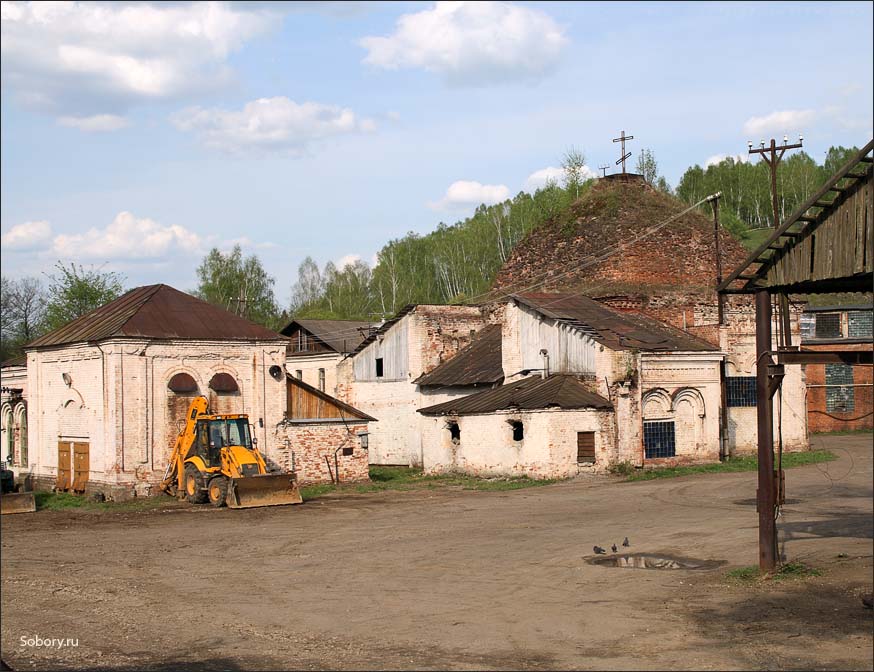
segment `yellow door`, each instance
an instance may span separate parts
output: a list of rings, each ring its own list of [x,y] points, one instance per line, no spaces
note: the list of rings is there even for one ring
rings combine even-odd
[[[90,463],[89,456],[89,443],[85,442],[77,442],[73,444],[73,477],[72,490],[79,492],[84,491],[89,478],[89,467]]]
[[[66,441],[58,441],[58,454],[57,481],[56,486],[58,490],[64,491],[69,489],[71,485],[71,450],[72,442]]]

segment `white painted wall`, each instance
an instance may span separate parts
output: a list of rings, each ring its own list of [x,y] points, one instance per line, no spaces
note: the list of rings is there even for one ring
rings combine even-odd
[[[535,478],[567,478],[583,472],[604,470],[613,459],[613,413],[608,411],[585,410],[565,411],[556,409],[524,412],[500,412],[491,414],[462,416],[454,418],[426,416],[422,426],[422,439],[425,444],[425,471],[429,473],[457,472],[480,476],[527,476]],[[594,467],[577,465],[577,432],[595,431],[596,461]],[[524,429],[523,441],[514,442],[510,420],[522,421]],[[447,425],[449,421],[457,422],[461,432],[460,440],[457,444],[453,442]]]
[[[319,370],[323,369],[325,373],[325,387],[323,391],[332,396],[336,396],[337,386],[337,368],[343,356],[338,353],[323,353],[302,355],[294,354],[288,356],[286,363],[286,369],[290,375],[297,377],[297,371],[302,371],[302,381],[318,389],[319,389]]]
[[[112,339],[96,345],[79,344],[28,352],[29,422],[31,429],[31,470],[35,476],[55,479],[57,472],[57,445],[59,438],[87,440],[90,446],[90,482],[106,484],[140,484],[144,493],[162,477],[178,426],[171,421],[168,401],[176,397],[166,386],[175,373],[186,372],[198,382],[199,393],[210,397],[209,380],[218,372],[230,373],[241,388],[237,396],[221,399],[222,408],[248,414],[261,450],[269,459],[276,453],[271,428],[282,421],[286,406],[286,380],[277,381],[267,373],[272,365],[285,369],[285,342],[230,342],[192,341],[152,342],[141,339]],[[72,379],[69,388],[64,382],[62,374],[67,372]]]

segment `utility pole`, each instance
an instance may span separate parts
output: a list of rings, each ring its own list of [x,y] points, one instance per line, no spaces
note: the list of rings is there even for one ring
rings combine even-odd
[[[598,167],[602,172],[602,177],[606,177],[606,171],[609,167],[609,163],[605,165],[599,165]]]
[[[749,154],[760,154],[768,165],[770,170],[772,200],[773,202],[773,229],[778,228],[779,222],[779,216],[777,186],[777,167],[785,152],[790,149],[802,148],[803,144],[803,136],[799,134],[799,141],[795,144],[788,144],[788,136],[784,134],[783,145],[777,147],[776,140],[772,138],[770,142],[770,146],[766,147],[764,139],[760,141],[760,148],[754,150],[752,141],[748,141]]]
[[[718,287],[722,281],[721,249],[720,240],[719,211],[719,200],[722,196],[721,191],[707,198],[711,204],[713,212],[714,233],[715,245],[716,279],[716,286]],[[718,292],[717,296],[718,302],[718,323],[721,327],[724,321],[724,298],[722,294]]]
[[[615,163],[615,165],[622,165],[622,174],[626,175],[626,159],[631,156],[631,152],[626,153],[625,148],[625,141],[633,139],[635,136],[626,136],[624,129],[620,134],[620,138],[614,138],[612,142],[621,142],[621,157]]]
[[[776,569],[777,555],[776,508],[783,498],[782,465],[775,471],[773,431],[773,396],[782,381],[782,367],[774,367],[772,357],[772,309],[770,292],[766,289],[758,289],[755,294],[756,320],[756,385],[758,474],[757,509],[759,520],[759,568],[763,573]],[[802,147],[803,136],[799,135],[799,143],[788,145],[788,136],[784,135],[783,145],[777,146],[776,140],[772,138],[768,147],[762,139],[759,149],[753,149],[752,141],[748,142],[749,154],[760,154],[770,168],[774,229],[779,228],[779,214],[777,184],[777,167],[786,151]],[[782,301],[781,308],[784,331],[789,331],[788,301]]]

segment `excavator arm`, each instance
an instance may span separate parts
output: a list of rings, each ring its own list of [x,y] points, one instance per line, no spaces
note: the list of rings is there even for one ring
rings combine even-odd
[[[201,395],[192,401],[187,412],[186,423],[175,440],[173,450],[160,486],[161,490],[169,494],[174,495],[182,490],[184,474],[184,461],[195,439],[198,416],[206,414],[208,407],[208,400]]]

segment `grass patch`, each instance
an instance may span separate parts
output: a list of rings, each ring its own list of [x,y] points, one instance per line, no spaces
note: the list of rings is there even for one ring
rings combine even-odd
[[[425,475],[421,469],[407,467],[379,466],[370,466],[370,482],[344,485],[323,484],[301,487],[303,500],[311,500],[329,494],[337,494],[353,492],[359,494],[389,490],[402,491],[455,487],[467,490],[490,491],[507,491],[540,486],[555,483],[556,479],[533,479],[525,477],[508,477],[480,478],[459,474]]]
[[[731,458],[722,463],[668,467],[640,470],[627,475],[626,481],[651,480],[661,478],[670,478],[703,473],[718,473],[756,471],[758,467],[758,461],[756,456],[742,456]],[[782,463],[784,469],[835,460],[838,457],[828,450],[818,450],[795,453],[784,453]]]
[[[156,509],[176,505],[176,500],[163,495],[148,497],[134,498],[126,502],[96,501],[87,496],[64,492],[55,492],[39,491],[34,493],[34,497],[37,511],[44,510],[54,511],[69,510],[94,511],[132,511]]]
[[[742,583],[780,582],[790,580],[799,580],[822,575],[822,571],[818,569],[797,561],[793,561],[780,566],[776,571],[762,574],[757,566],[748,566],[737,568],[726,573],[726,578],[733,582]]]
[[[818,437],[845,436],[868,435],[872,435],[874,430],[870,429],[857,429],[853,430],[839,430],[824,432],[818,432],[812,434]]]

